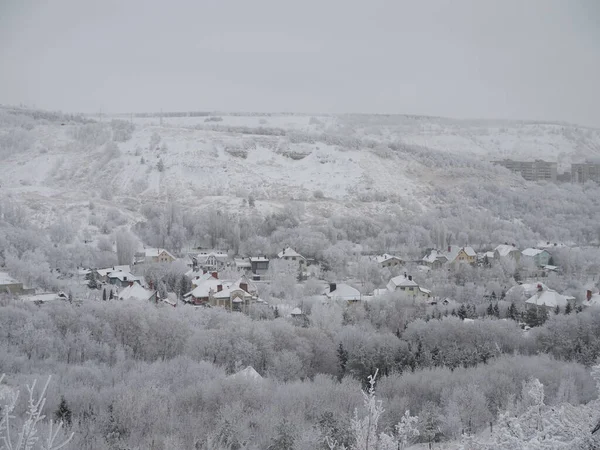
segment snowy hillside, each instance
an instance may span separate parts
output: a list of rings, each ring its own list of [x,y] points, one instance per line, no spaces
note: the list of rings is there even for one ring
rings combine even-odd
[[[449,190],[468,180],[484,179],[497,185],[520,186],[524,180],[490,164],[489,160],[507,157],[526,159],[541,158],[559,161],[559,172],[572,161],[600,156],[600,131],[571,125],[515,122],[465,121],[425,117],[360,115],[290,115],[217,114],[194,117],[90,117],[87,124],[63,118],[33,117],[33,112],[5,109],[1,111],[0,146],[2,157],[2,190],[21,197],[37,206],[41,217],[48,213],[59,214],[52,204],[76,204],[92,199],[116,203],[133,214],[144,202],[174,199],[189,207],[203,207],[213,204],[234,209],[251,197],[259,210],[268,211],[290,200],[307,200],[309,211],[319,217],[324,211],[360,209],[367,213],[399,207],[409,211],[423,211],[431,207],[430,194],[435,189]],[[134,125],[123,137],[118,137],[118,127]]]

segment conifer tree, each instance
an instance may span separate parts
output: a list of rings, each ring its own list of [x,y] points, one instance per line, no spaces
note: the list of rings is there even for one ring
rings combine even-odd
[[[487,310],[486,312],[488,316],[490,316],[494,315],[494,309],[492,305],[492,303],[491,302],[488,306]]]
[[[340,380],[344,376],[346,372],[346,368],[348,360],[348,351],[344,349],[343,345],[340,341],[340,343],[337,350],[338,361],[340,369]]]
[[[467,310],[464,304],[461,304],[458,310],[457,314],[460,319],[463,320],[467,317]]]
[[[102,300],[106,301],[107,300],[107,296],[106,289],[103,289],[103,291]]]
[[[572,311],[572,306],[570,302],[568,302],[565,308],[565,314],[567,315],[571,313]]]
[[[112,289],[111,288],[109,296],[109,300],[113,300],[114,298],[114,294]]]
[[[500,312],[498,303],[495,303],[493,309],[493,315],[497,317],[498,318],[500,318]]]
[[[70,427],[72,423],[72,413],[63,395],[61,401],[58,408],[54,414],[55,419],[58,423],[61,420],[65,427]]]

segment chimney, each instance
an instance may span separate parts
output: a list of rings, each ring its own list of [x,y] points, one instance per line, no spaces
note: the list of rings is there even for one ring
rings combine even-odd
[[[216,272],[212,272],[211,274],[213,278],[218,279],[218,272],[214,271]]]
[[[240,283],[240,289],[242,289],[244,291],[248,292],[248,287],[247,283]]]
[[[538,284],[537,287],[538,292],[541,292],[543,289],[542,284]]]
[[[448,253],[450,253],[452,251],[451,246],[452,245],[448,245]]]
[[[408,273],[404,272],[404,278],[407,278],[407,274]]]
[[[409,275],[408,278],[409,281],[412,281],[412,275]]]
[[[223,289],[222,283],[221,285],[220,283],[217,287],[217,292],[221,292]]]
[[[199,276],[196,276],[195,279],[198,280],[199,278]]]
[[[337,284],[335,283],[331,283],[329,284],[330,292],[330,293],[335,291],[337,288]]]
[[[591,301],[592,296],[592,292],[591,290],[587,290],[586,295],[586,297],[587,301]]]
[[[133,286],[134,282],[132,281],[130,281],[129,284],[130,287]]]

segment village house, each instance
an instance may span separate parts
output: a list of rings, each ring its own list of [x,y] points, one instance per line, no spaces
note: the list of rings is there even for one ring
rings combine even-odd
[[[423,264],[428,267],[432,269],[440,269],[448,260],[447,256],[441,253],[436,250],[431,250],[422,260]]]
[[[404,274],[393,278],[388,282],[387,287],[388,291],[393,292],[401,292],[416,299],[421,299],[426,300],[431,298],[431,291],[427,289],[420,287],[413,279],[412,275],[407,275],[405,272]]]
[[[176,257],[169,252],[165,249],[157,248],[145,248],[144,250],[135,254],[135,264],[164,263],[169,263],[175,261]]]
[[[53,302],[60,300],[67,301],[68,297],[64,292],[57,293],[42,293],[26,295],[21,297],[22,302],[31,302],[39,305],[44,303]]]
[[[582,305],[587,307],[588,306],[592,306],[596,307],[600,306],[600,293],[595,288],[591,288],[586,290],[586,297]]]
[[[153,302],[157,303],[157,291],[144,289],[140,284],[132,282],[130,285],[118,292],[117,297],[120,300],[126,301],[131,300],[136,300]]]
[[[374,259],[382,268],[391,267],[395,267],[403,265],[404,261],[400,258],[396,256],[388,254],[384,254],[382,255],[377,255]]]
[[[546,250],[542,250],[534,248],[527,248],[521,252],[521,261],[529,261],[533,263],[537,267],[543,267],[549,265],[551,257],[550,253]]]
[[[130,265],[118,265],[112,267],[100,269],[95,269],[94,272],[96,276],[97,281],[103,283],[108,283],[108,275],[113,272],[130,272]]]
[[[445,254],[448,264],[461,263],[475,264],[477,260],[477,255],[473,248],[468,246],[463,247],[457,246],[448,246],[447,251]]]
[[[194,267],[211,271],[217,270],[221,270],[228,265],[229,258],[228,254],[225,252],[214,250],[216,251],[204,252],[200,253],[194,257]]]
[[[268,272],[269,266],[269,259],[265,256],[254,256],[249,258],[251,267],[251,272],[255,275],[260,277],[264,275]]]
[[[526,305],[545,308],[549,310],[554,310],[558,305],[562,310],[566,307],[567,303],[573,303],[576,299],[571,296],[566,296],[548,288],[544,288],[542,284],[539,284],[536,293],[531,296],[526,302]]]
[[[361,295],[359,291],[355,288],[349,285],[341,283],[329,283],[329,284],[324,292],[324,294],[328,299],[333,300],[340,300],[350,302],[354,302],[361,301]]]
[[[494,261],[498,261],[503,258],[511,258],[518,262],[520,259],[521,253],[515,245],[502,244],[497,246],[494,250]]]
[[[142,279],[143,278],[135,276],[129,272],[118,270],[120,271],[115,271],[111,272],[107,275],[108,283],[112,285],[123,287],[127,287],[132,283],[136,283],[140,284]]]
[[[290,247],[288,247],[284,249],[278,254],[278,258],[281,259],[288,261],[295,261],[299,264],[302,265],[306,264],[306,258],[298,253],[293,249]]]
[[[0,294],[4,294],[6,293],[14,295],[18,295],[33,294],[35,291],[35,289],[25,288],[22,283],[18,281],[11,277],[8,273],[4,272],[0,272]]]
[[[258,292],[256,286],[249,281],[246,276],[243,276],[235,282],[229,282],[218,279],[216,272],[207,277],[198,277],[198,279],[192,280],[193,284],[197,283],[196,287],[191,291],[184,295],[184,301],[193,305],[214,306],[218,306],[223,307],[231,311],[236,311],[247,312],[249,305],[258,300]]]

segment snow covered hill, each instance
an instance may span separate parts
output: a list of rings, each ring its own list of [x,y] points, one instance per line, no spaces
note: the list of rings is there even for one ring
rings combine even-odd
[[[516,186],[522,185],[523,179],[490,164],[491,159],[505,158],[559,160],[559,172],[572,162],[600,156],[600,130],[564,124],[492,121],[461,121],[441,118],[373,115],[214,114],[195,117],[91,117],[89,124],[63,117],[37,117],[32,112],[5,108],[0,111],[0,153],[3,159],[1,189],[58,215],[57,205],[75,205],[93,198],[100,202],[113,203],[131,212],[131,221],[142,203],[174,199],[191,208],[214,204],[235,209],[250,198],[255,199],[257,208],[267,211],[291,200],[306,200],[315,216],[333,209],[354,209],[358,204],[362,212],[381,211],[391,207],[420,211],[429,207],[429,195],[433,189],[451,189],[464,181],[481,179]],[[118,136],[129,122],[136,126],[129,136]]]

